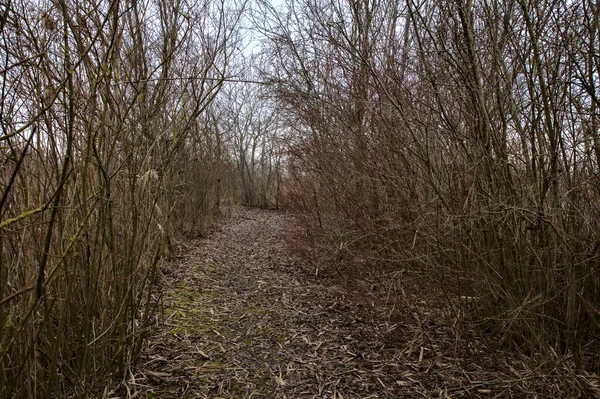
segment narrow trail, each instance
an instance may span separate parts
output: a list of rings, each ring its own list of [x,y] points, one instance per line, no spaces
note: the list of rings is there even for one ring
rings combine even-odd
[[[233,208],[210,238],[193,242],[198,246],[186,253],[176,269],[166,277],[163,325],[151,339],[147,350],[146,395],[158,397],[209,398],[233,398],[392,397],[409,383],[406,368],[398,363],[398,349],[388,350],[382,347],[383,337],[396,328],[387,321],[376,321],[359,306],[347,305],[341,288],[306,280],[303,269],[297,266],[302,260],[290,254],[286,249],[284,237],[291,221],[282,213],[240,208]]]
[[[376,311],[362,301],[351,300],[357,296],[331,279],[316,277],[304,267],[305,262],[287,249],[285,239],[292,222],[284,213],[240,208],[231,208],[221,222],[220,227],[207,238],[188,242],[189,247],[164,277],[164,292],[157,322],[144,354],[142,366],[133,383],[142,398],[377,398],[447,396],[449,391],[452,397],[477,397],[477,386],[466,382],[482,376],[468,376],[462,368],[454,368],[456,361],[442,355],[437,336],[452,336],[434,323],[421,319],[427,330],[412,328],[397,317],[391,317],[387,309]]]

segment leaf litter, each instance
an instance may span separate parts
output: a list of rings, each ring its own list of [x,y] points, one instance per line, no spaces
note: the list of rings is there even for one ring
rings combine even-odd
[[[289,248],[287,237],[294,228],[294,219],[283,212],[233,207],[227,208],[219,226],[208,238],[180,242],[179,256],[164,271],[161,283],[162,293],[156,317],[139,366],[121,390],[129,397],[168,398],[453,398],[556,397],[565,392],[591,392],[599,388],[597,376],[587,375],[572,379],[565,389],[565,370],[557,369],[541,378],[524,360],[501,354],[493,356],[475,339],[469,342],[460,339],[454,322],[443,307],[431,305],[422,291],[413,288],[404,274],[395,273],[349,284],[347,279],[336,274],[316,276],[310,261]]]

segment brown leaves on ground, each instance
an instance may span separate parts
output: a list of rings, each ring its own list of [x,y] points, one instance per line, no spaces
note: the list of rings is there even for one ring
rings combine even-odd
[[[400,398],[418,397],[463,398],[532,397],[533,392],[543,392],[550,397],[564,391],[563,371],[558,369],[544,377],[532,372],[523,360],[503,356],[491,357],[476,340],[465,344],[448,314],[411,289],[410,279],[398,272],[378,277],[377,281],[355,281],[352,285],[340,277],[315,277],[306,260],[289,253],[284,237],[293,229],[293,219],[280,212],[230,207],[218,230],[207,239],[187,242],[183,255],[165,273],[161,305],[139,369],[123,387],[129,397],[174,398]],[[589,390],[598,381],[590,376],[576,380],[587,387],[571,387],[570,392]]]

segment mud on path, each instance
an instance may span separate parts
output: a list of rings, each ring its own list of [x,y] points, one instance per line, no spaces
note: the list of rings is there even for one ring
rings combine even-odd
[[[497,366],[481,358],[472,361],[478,350],[471,348],[468,355],[453,336],[452,327],[437,323],[439,316],[417,308],[421,302],[416,296],[407,300],[406,293],[380,289],[379,306],[369,306],[369,298],[338,282],[343,279],[316,277],[306,261],[292,254],[287,248],[285,237],[292,228],[292,220],[283,213],[232,207],[209,238],[188,241],[181,257],[165,273],[162,283],[164,291],[155,325],[140,366],[128,384],[129,396],[156,398],[330,398],[485,397],[511,396],[510,389],[496,383],[511,377],[503,374]],[[403,303],[391,300],[405,297]]]

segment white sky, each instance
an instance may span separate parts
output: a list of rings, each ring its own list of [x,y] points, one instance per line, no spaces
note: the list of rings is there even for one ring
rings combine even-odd
[[[255,37],[255,33],[250,34],[252,35],[247,35],[246,38],[248,44],[243,53],[245,56],[249,56],[260,51],[260,39],[257,37]],[[285,0],[268,0],[271,5],[277,10],[282,9],[285,5]],[[253,39],[249,37],[254,36]]]

